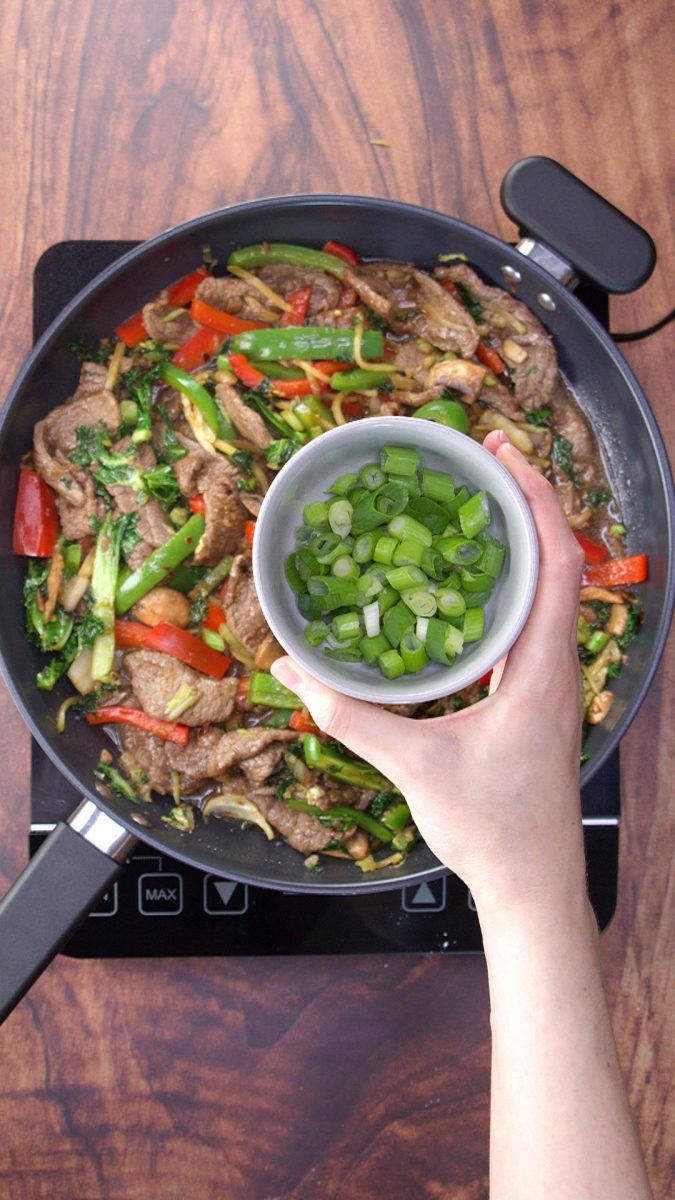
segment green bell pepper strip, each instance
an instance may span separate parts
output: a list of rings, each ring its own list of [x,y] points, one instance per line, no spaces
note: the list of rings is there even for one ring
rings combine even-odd
[[[317,769],[360,788],[379,790],[393,790],[391,784],[382,774],[369,764],[357,759],[348,758],[331,747],[324,745],[315,734],[305,734],[303,741],[303,747],[305,763],[311,769]]]
[[[170,572],[180,565],[182,561],[194,553],[205,528],[204,515],[194,514],[169,540],[153,552],[136,571],[132,572],[117,588],[115,608],[118,614],[125,613],[152,588],[163,581]]]
[[[219,438],[226,439],[236,438],[238,434],[232,425],[223,416],[215,400],[201,383],[195,379],[190,374],[170,363],[163,363],[160,368],[160,378],[165,382],[186,396],[203,417],[208,426]]]
[[[468,433],[468,417],[464,406],[456,401],[439,398],[427,402],[413,413],[414,417],[433,421],[439,423],[463,433]]]
[[[319,361],[328,359],[350,361],[353,357],[355,336],[353,330],[328,327],[303,326],[299,327],[275,327],[243,332],[232,339],[231,352],[262,361],[271,360],[292,360]],[[384,341],[382,333],[376,330],[366,330],[363,335],[361,350],[362,357],[376,359],[384,352]]]
[[[330,387],[334,390],[347,392],[373,390],[389,382],[389,372],[357,368],[352,371],[344,372],[335,372],[331,377]]]
[[[265,243],[249,245],[234,251],[230,256],[227,263],[228,269],[233,266],[248,270],[270,264],[282,264],[325,271],[342,281],[348,269],[348,265],[336,256],[304,246],[282,243]]]
[[[340,821],[350,825],[356,825],[365,830],[380,841],[389,842],[393,840],[394,833],[368,814],[346,805],[338,805],[324,811],[316,806],[292,796],[287,802],[288,806],[292,811],[308,813],[317,817],[322,823],[329,824],[335,821]]]
[[[297,709],[303,706],[298,696],[275,679],[269,672],[253,671],[250,676],[247,697],[248,701],[253,704],[276,708],[288,708]]]

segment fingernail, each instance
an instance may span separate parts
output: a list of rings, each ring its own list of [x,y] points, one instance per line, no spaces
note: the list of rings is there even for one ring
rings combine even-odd
[[[527,459],[517,447],[511,442],[507,439],[505,439],[508,443],[508,448],[511,455],[518,460],[523,463],[527,465]]]
[[[292,666],[288,658],[281,658],[271,663],[270,670],[271,674],[280,682],[292,690],[297,690],[302,684],[302,678]]]

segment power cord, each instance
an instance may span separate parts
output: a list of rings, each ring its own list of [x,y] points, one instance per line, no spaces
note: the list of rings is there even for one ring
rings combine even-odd
[[[643,339],[657,332],[664,327],[675,318],[675,309],[672,309],[669,313],[656,323],[642,330],[622,333],[612,333],[611,335],[613,340],[618,343],[633,342]]]

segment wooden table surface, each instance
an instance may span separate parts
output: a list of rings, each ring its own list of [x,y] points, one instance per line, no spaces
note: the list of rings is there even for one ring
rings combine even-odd
[[[66,238],[143,238],[211,208],[268,194],[326,190],[387,196],[431,206],[508,238],[515,232],[498,205],[499,183],[509,164],[527,153],[557,157],[645,226],[658,243],[661,264],[639,294],[612,301],[613,328],[644,328],[668,310],[668,119],[673,107],[666,0],[544,4],[498,0],[477,4],[374,0],[358,6],[343,0],[6,0],[0,34],[6,111],[0,127],[0,210],[3,214],[1,395],[30,347],[32,267],[47,245]],[[487,1195],[489,1063],[488,995],[482,958],[333,959],[55,962],[0,1032],[0,1193],[11,1200],[135,1200],[222,1197],[233,1200],[367,1200],[371,1197],[477,1200]],[[674,1179],[673,1075],[673,812],[670,770],[675,746],[672,650],[623,746],[623,813],[618,910],[602,945],[618,1043],[656,1193],[665,1197]],[[3,687],[0,697],[0,751],[5,781],[0,872],[3,889],[25,863],[28,816],[28,736]],[[666,332],[625,349],[672,447],[672,337]]]

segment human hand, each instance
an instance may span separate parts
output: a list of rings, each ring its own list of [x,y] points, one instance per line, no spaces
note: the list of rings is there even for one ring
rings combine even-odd
[[[290,658],[280,658],[271,667],[274,676],[300,696],[319,728],[377,767],[403,792],[422,836],[436,856],[468,884],[478,905],[527,899],[544,891],[583,887],[584,858],[579,806],[579,758],[582,705],[576,638],[579,588],[583,554],[569,528],[553,489],[501,432],[490,433],[483,444],[507,468],[521,488],[531,508],[539,542],[540,568],[537,590],[529,618],[515,645],[494,671],[488,698],[454,714],[423,720],[405,718],[326,688]]]

